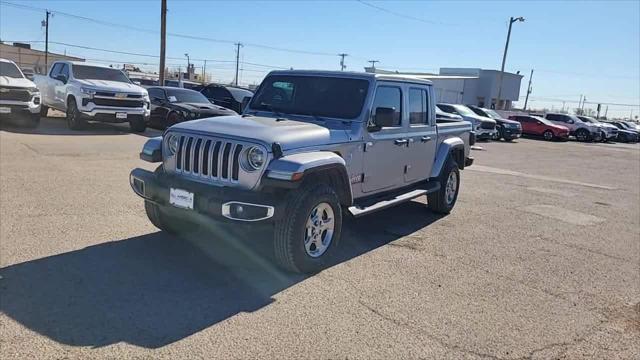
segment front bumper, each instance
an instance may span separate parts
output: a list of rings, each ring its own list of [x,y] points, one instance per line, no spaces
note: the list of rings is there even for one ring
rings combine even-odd
[[[510,128],[502,127],[502,137],[506,139],[513,139],[520,138],[522,134],[522,129],[520,128]]]
[[[9,116],[13,114],[21,114],[25,115],[32,114],[39,114],[41,107],[40,100],[38,97],[38,102],[37,104],[32,100],[28,102],[5,100],[0,100],[0,107],[5,108],[11,109],[9,113],[0,113],[0,115]]]
[[[477,139],[484,140],[486,140],[494,138],[497,134],[497,130],[495,129],[490,129],[476,128],[478,129],[474,130]]]
[[[86,105],[82,105],[82,98],[78,103],[78,109],[84,118],[90,121],[95,121],[117,123],[127,122],[133,118],[137,118],[141,117],[148,121],[150,114],[150,110],[148,106],[142,107],[124,107],[102,106],[95,105],[94,103],[90,102]],[[118,118],[116,114],[121,114],[123,113],[127,114],[127,118]]]
[[[130,184],[134,192],[143,198],[160,206],[163,213],[190,221],[197,221],[215,220],[225,222],[272,222],[284,217],[283,196],[279,194],[267,192],[259,192],[212,185],[197,182],[164,173],[154,173],[137,167],[130,174]],[[193,209],[187,209],[176,207],[170,204],[170,188],[183,190],[193,194]],[[230,209],[240,203],[250,218],[240,218],[235,208]],[[255,216],[250,215],[254,211]]]

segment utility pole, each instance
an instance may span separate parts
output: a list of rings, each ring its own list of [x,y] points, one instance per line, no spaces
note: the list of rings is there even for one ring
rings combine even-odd
[[[48,53],[49,37],[49,18],[51,14],[51,12],[47,10],[46,10],[45,29],[45,72],[49,71],[48,70],[48,57],[49,51]]]
[[[381,62],[377,60],[370,60],[367,62],[371,63],[373,72],[375,73],[376,68],[375,67],[375,63]]]
[[[607,104],[605,111],[604,117],[607,119],[608,119],[607,116],[608,110],[608,106]]]
[[[337,55],[341,57],[340,65],[341,67],[341,71],[344,71],[346,68],[346,66],[344,62],[345,57],[349,55],[345,53],[342,53]]]
[[[580,109],[582,105],[582,103],[583,95],[580,95],[580,101],[579,99],[578,109]]]
[[[206,69],[206,65],[207,61],[205,58],[203,68],[203,83],[206,83],[207,82]]]
[[[498,94],[496,104],[496,108],[500,110],[500,104],[502,89],[503,78],[506,59],[510,38],[513,23],[518,21],[523,22],[526,20],[522,17],[517,18],[511,17],[510,19],[507,37],[504,50],[501,68],[501,71],[499,75],[499,81]],[[501,108],[504,109],[504,107]]]
[[[166,46],[166,22],[167,4],[167,0],[161,0],[161,40],[160,57],[159,82],[159,86],[164,86],[165,76],[165,68]]]
[[[240,48],[243,46],[242,43],[237,43],[235,44],[237,48],[236,51],[236,66],[235,81],[235,85],[238,86],[239,70],[239,62]]]
[[[586,96],[584,96],[582,101],[582,105],[580,109],[581,116],[582,115],[584,115],[584,106],[587,99],[586,100]]]
[[[188,53],[186,53],[184,54],[187,59],[187,80],[192,80],[191,77],[191,69],[190,58]]]
[[[526,112],[528,100],[529,96],[532,91],[531,86],[532,78],[534,70],[532,68],[530,75],[527,91],[527,92],[525,100],[524,109]],[[564,105],[563,103],[563,107],[564,109]]]

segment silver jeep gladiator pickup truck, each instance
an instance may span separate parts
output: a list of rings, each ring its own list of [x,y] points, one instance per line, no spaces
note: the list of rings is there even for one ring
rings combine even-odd
[[[131,189],[145,200],[145,208],[150,221],[160,229],[171,231],[181,222],[207,222],[216,220],[239,223],[268,222],[273,223],[275,258],[283,268],[296,272],[316,272],[331,264],[331,258],[338,252],[343,217],[347,214],[357,217],[426,195],[429,209],[439,213],[449,213],[456,203],[460,182],[460,170],[474,163],[468,152],[475,139],[470,123],[465,121],[436,122],[434,91],[431,82],[409,77],[361,73],[292,70],[271,72],[264,80],[242,116],[226,116],[179,123],[167,129],[161,137],[148,139],[140,155],[143,160],[162,163],[154,173],[137,167],[130,174]]]

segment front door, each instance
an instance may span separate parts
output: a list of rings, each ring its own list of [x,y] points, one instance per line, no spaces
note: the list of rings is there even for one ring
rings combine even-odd
[[[434,160],[437,141],[437,134],[435,118],[435,114],[430,111],[430,105],[432,101],[430,87],[414,87],[410,86],[408,92],[408,111],[409,125],[407,135],[408,142],[407,155],[408,162],[405,167],[404,172],[404,177],[405,183],[411,183],[429,178]]]
[[[403,114],[403,93],[401,84],[380,82],[376,89],[374,100],[371,111],[371,117],[370,122],[375,123],[376,115],[376,109],[381,108],[393,109],[393,123],[383,127],[377,131],[368,131],[365,137],[365,148],[363,169],[364,173],[363,192],[374,192],[399,187],[404,184],[404,170],[407,163],[407,146],[406,131],[404,127],[405,120]]]

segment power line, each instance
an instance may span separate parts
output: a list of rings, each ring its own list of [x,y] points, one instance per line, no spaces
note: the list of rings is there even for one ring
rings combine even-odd
[[[366,6],[398,17],[407,19],[424,23],[435,25],[440,25],[457,26],[457,24],[452,24],[420,18],[410,15],[404,14],[391,10],[360,0],[355,0],[359,3]]]
[[[50,10],[33,6],[13,3],[2,0],[0,3],[9,6],[38,12],[45,11],[49,11],[54,14],[91,22],[105,26],[109,26],[152,34],[158,34],[159,32],[154,30],[141,28],[128,25],[115,23],[78,15],[68,13],[59,11]],[[242,43],[247,46],[271,50],[278,51],[310,55],[327,56],[335,56],[335,54],[333,53],[295,49],[279,47],[262,44],[247,42]],[[203,41],[228,44],[234,44],[238,41],[197,36],[167,32],[167,36]]]

